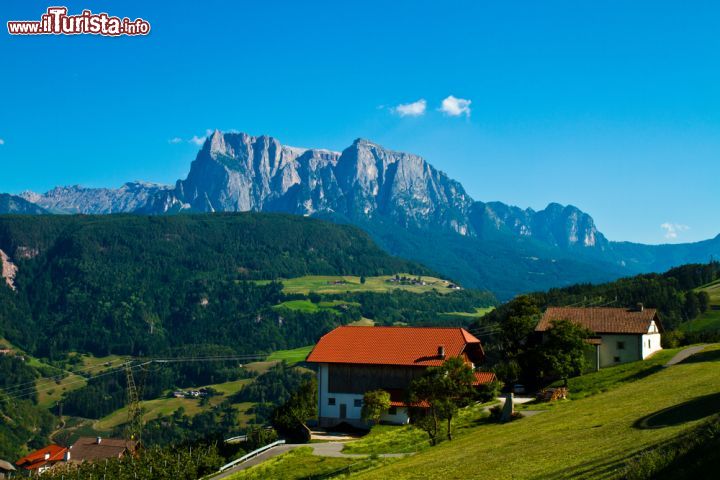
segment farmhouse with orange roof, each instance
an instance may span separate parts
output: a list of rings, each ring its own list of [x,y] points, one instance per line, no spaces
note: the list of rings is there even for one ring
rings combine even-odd
[[[409,422],[408,407],[405,397],[411,381],[422,375],[428,367],[441,365],[448,358],[461,356],[473,369],[483,361],[484,355],[480,340],[461,328],[381,327],[341,326],[322,337],[307,358],[307,362],[318,365],[318,381],[319,423],[323,428],[345,423],[361,427],[367,426],[361,417],[363,397],[366,392],[379,389],[389,392],[391,396],[391,409],[381,420],[387,423],[404,424]],[[494,374],[486,372],[475,372],[476,386],[495,380]]]

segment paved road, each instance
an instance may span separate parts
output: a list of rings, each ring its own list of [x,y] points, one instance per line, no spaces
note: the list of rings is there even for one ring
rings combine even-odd
[[[693,355],[703,350],[710,345],[704,344],[683,349],[679,352],[670,360],[663,366],[669,367],[677,364],[688,358]]]
[[[327,442],[325,443],[319,443],[307,444],[305,445],[313,448],[313,453],[318,456],[353,458],[360,458],[369,456],[364,454],[348,454],[342,453],[344,442]],[[393,453],[389,454],[380,454],[377,456],[386,458],[401,457],[408,455],[407,453]]]
[[[269,459],[287,452],[302,445],[294,444],[286,444],[284,445],[280,445],[268,450],[253,458],[219,474],[217,476],[211,477],[214,480],[219,480],[232,475],[242,470],[246,469],[263,462]]]

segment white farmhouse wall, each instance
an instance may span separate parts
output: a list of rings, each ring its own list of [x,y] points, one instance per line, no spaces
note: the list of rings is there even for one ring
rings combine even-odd
[[[618,364],[640,360],[643,358],[641,355],[640,335],[601,335],[600,356],[600,364],[601,368]]]
[[[660,333],[654,333],[650,334],[642,335],[642,358],[645,359],[650,355],[662,349],[661,344],[661,337]]]
[[[396,407],[396,413],[394,414],[387,413],[381,417],[381,422],[386,422],[400,425],[409,423],[409,417],[408,413],[407,408],[401,407]]]
[[[319,364],[317,376],[318,384],[318,409],[321,426],[333,426],[343,421],[354,425],[361,426],[366,424],[362,419],[362,394],[341,393],[328,391],[329,377],[329,368],[327,363]],[[399,424],[406,424],[410,421],[406,408],[397,408],[394,414],[386,413],[380,421]],[[341,407],[342,404],[346,405],[346,414],[345,419],[340,419]],[[334,404],[330,406],[330,399],[334,399]],[[355,400],[359,400],[357,407]]]

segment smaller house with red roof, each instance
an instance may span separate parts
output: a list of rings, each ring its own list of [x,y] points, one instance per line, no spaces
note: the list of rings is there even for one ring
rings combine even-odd
[[[35,474],[41,474],[57,463],[66,461],[68,449],[54,444],[48,446],[33,452],[23,457],[16,461],[16,465],[20,468]]]
[[[396,424],[407,424],[409,419],[406,395],[411,382],[423,374],[428,367],[441,365],[448,358],[461,356],[473,369],[483,361],[484,355],[480,340],[462,328],[380,327],[356,326],[341,326],[323,336],[308,356],[306,361],[317,365],[319,424],[323,427],[329,427],[344,423],[361,427],[367,426],[360,416],[365,392],[380,389],[387,391],[391,397],[391,409],[380,421]],[[486,372],[475,372],[476,385],[492,382],[495,378],[494,374]]]
[[[542,333],[552,328],[552,322],[560,320],[568,320],[589,330],[595,334],[587,341],[595,347],[595,354],[593,360],[593,366],[597,369],[622,363],[641,360],[661,349],[661,338],[662,326],[656,309],[645,308],[641,303],[635,308],[601,308],[551,307],[546,310],[535,330]]]

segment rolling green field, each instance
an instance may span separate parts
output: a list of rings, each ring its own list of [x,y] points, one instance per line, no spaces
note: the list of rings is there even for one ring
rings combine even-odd
[[[193,416],[203,411],[208,410],[222,402],[227,396],[233,394],[252,381],[252,379],[243,379],[239,380],[205,386],[211,387],[223,393],[224,395],[211,397],[206,405],[201,406],[199,399],[173,398],[161,398],[139,402],[144,411],[142,420],[146,422],[161,416],[171,415],[178,408],[183,407],[186,415]],[[111,430],[127,421],[127,407],[123,407],[95,422],[92,427],[98,431],[106,431]],[[237,405],[241,413],[241,419],[248,420],[242,414],[253,404],[247,403]]]
[[[52,407],[62,398],[65,393],[84,387],[87,383],[85,378],[76,374],[71,373],[61,379],[57,380],[50,378],[40,378],[36,380],[36,388],[38,392],[38,404],[43,407],[48,408]]]
[[[448,316],[454,316],[465,317],[471,320],[478,319],[489,313],[495,309],[495,307],[476,307],[475,312],[449,312],[442,314]]]
[[[363,285],[358,276],[305,276],[301,277],[281,280],[284,286],[283,291],[290,294],[294,293],[305,294],[312,292],[327,294],[364,291],[377,292],[386,292],[397,289],[420,293],[436,290],[442,293],[449,293],[454,290],[448,288],[449,282],[439,278],[422,276],[422,279],[427,285],[404,285],[387,282],[395,276],[384,276],[368,277]],[[409,274],[401,274],[413,278],[417,278]]]
[[[720,279],[699,289],[708,292],[710,299],[710,308],[707,312],[688,322],[684,323],[680,326],[680,330],[687,332],[720,331]]]
[[[296,364],[305,360],[305,359],[315,345],[309,345],[311,346],[301,347],[296,349],[288,350],[282,350],[274,352],[269,356],[268,355],[267,361],[284,361],[290,365]]]
[[[286,309],[302,311],[308,313],[315,313],[323,310],[335,313],[339,313],[338,308],[351,305],[358,306],[359,304],[355,302],[347,302],[338,300],[330,301],[323,301],[316,303],[314,303],[309,300],[291,300],[279,304],[273,307],[275,309]]]
[[[507,424],[484,424],[468,429],[451,442],[445,442],[379,469],[359,473],[356,478],[379,479],[418,479],[435,478],[452,479],[485,478],[501,479],[510,478],[621,478],[625,464],[633,456],[648,448],[653,448],[690,429],[712,414],[720,411],[720,402],[709,402],[704,399],[716,398],[720,390],[720,347],[711,347],[682,364],[657,370],[636,381],[618,384],[617,388],[581,399],[556,403],[550,410]]]

